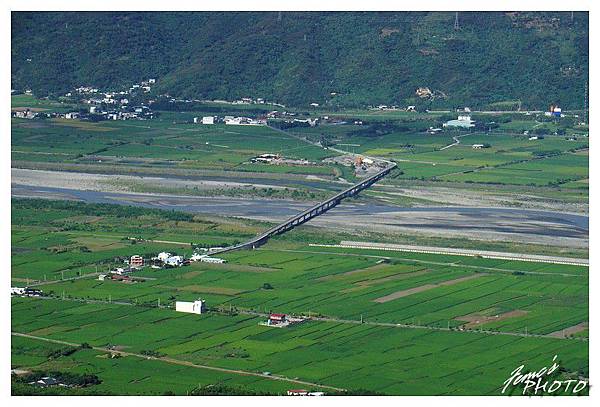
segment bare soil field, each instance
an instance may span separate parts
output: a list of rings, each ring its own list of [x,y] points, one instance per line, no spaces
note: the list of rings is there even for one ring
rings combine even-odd
[[[589,327],[589,322],[583,322],[581,323],[576,325],[565,329],[563,330],[553,332],[548,335],[549,336],[553,337],[562,338],[572,335],[590,328]]]
[[[494,322],[526,315],[529,311],[519,310],[515,310],[496,315],[471,314],[455,318],[455,320],[460,321],[465,321],[466,323],[462,326],[466,328],[472,328],[490,322]]]
[[[429,290],[437,287],[444,286],[448,286],[456,284],[476,278],[483,277],[484,273],[475,274],[435,284],[426,284],[422,286],[412,288],[400,291],[378,298],[372,301],[379,303],[385,303],[393,300],[411,295],[417,293]]]

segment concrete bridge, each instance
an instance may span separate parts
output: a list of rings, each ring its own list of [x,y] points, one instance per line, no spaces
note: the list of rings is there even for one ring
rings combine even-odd
[[[389,161],[389,165],[385,169],[369,177],[326,200],[300,213],[246,242],[209,252],[210,256],[239,249],[255,248],[264,244],[272,237],[286,232],[308,221],[313,218],[326,212],[339,204],[343,199],[354,196],[389,174],[397,165]]]

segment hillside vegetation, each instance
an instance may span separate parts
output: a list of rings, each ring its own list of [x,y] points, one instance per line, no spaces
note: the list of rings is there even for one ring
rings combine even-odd
[[[77,86],[88,85],[115,89],[148,78],[157,78],[157,85],[152,91],[187,98],[232,100],[242,97],[259,97],[293,106],[305,106],[311,102],[344,107],[374,104],[415,104],[425,107],[447,107],[458,106],[510,108],[519,99],[524,108],[545,108],[551,103],[558,103],[566,109],[582,109],[588,72],[588,13],[537,13],[459,12],[459,30],[454,29],[455,14],[451,12],[319,13],[266,12],[258,13],[169,13],[12,12],[12,87],[16,89],[31,88],[37,96],[62,94]],[[416,88],[429,88],[431,96],[420,98],[415,95]]]

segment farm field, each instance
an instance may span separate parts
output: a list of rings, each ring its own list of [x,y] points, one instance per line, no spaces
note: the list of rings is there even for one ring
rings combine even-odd
[[[588,321],[588,275],[585,267],[557,267],[519,262],[480,261],[481,266],[470,264],[467,259],[451,264],[441,256],[429,256],[427,260],[398,259],[389,264],[370,258],[296,252],[292,253],[265,249],[258,252],[225,255],[229,262],[225,265],[194,264],[179,270],[145,271],[135,275],[152,279],[134,284],[86,279],[48,284],[44,288],[55,295],[86,299],[111,300],[151,305],[160,299],[161,304],[171,304],[176,300],[192,300],[202,297],[213,307],[223,309],[234,307],[241,310],[325,316],[329,318],[422,325],[441,328],[462,326],[466,323],[460,317],[485,312],[496,317],[479,324],[477,328],[519,333],[547,334]],[[405,290],[416,290],[412,294],[381,302],[377,300]],[[498,316],[515,311],[523,312],[511,318],[503,319]]]
[[[134,123],[118,121],[90,122],[61,119],[36,120],[12,119],[12,160],[69,163],[85,163],[113,165],[161,166],[192,169],[204,169],[255,172],[265,172],[309,174],[332,176],[337,174],[335,166],[320,165],[310,166],[282,165],[248,165],[250,159],[264,153],[279,153],[289,158],[316,161],[333,154],[307,144],[263,126],[229,126],[223,125],[203,126],[175,123],[159,120],[143,121]]]
[[[268,371],[272,374],[351,390],[364,389],[386,394],[416,395],[421,394],[499,394],[504,379],[526,356],[527,364],[543,365],[557,353],[564,362],[564,375],[587,374],[587,346],[577,341],[486,335],[477,333],[441,332],[425,330],[323,322],[309,322],[286,329],[271,329],[258,325],[259,318],[240,315],[229,316],[210,313],[205,316],[177,314],[171,310],[104,304],[81,304],[54,300],[14,299],[12,331],[101,347],[114,345],[129,352],[153,351],[164,356],[200,364],[256,372]],[[39,360],[21,360],[15,364],[22,367]]]
[[[76,395],[184,395],[195,388],[217,384],[240,389],[257,391],[276,394],[283,394],[290,384],[264,378],[224,373],[210,370],[178,365],[132,356],[110,357],[111,353],[88,349],[82,349],[70,355],[57,358],[49,358],[48,355],[54,352],[70,348],[68,346],[16,336],[11,337],[12,367],[32,371],[59,371],[67,369],[71,374],[92,374],[101,378],[102,383],[77,390]],[[68,390],[62,394],[69,394]]]
[[[174,301],[205,298],[212,308],[235,308],[255,312],[276,312],[319,315],[330,318],[419,325],[437,328],[459,328],[469,321],[460,317],[483,314],[495,316],[477,325],[477,329],[489,329],[512,333],[528,333],[544,335],[588,321],[588,304],[589,276],[587,267],[488,259],[470,257],[323,247],[309,247],[308,243],[336,243],[340,237],[319,232],[298,230],[280,239],[275,239],[259,250],[234,252],[223,255],[229,263],[219,265],[196,263],[183,268],[156,270],[146,268],[135,275],[145,280],[132,284],[97,280],[97,274],[121,265],[123,259],[137,253],[149,258],[164,250],[190,257],[193,250],[190,243],[201,246],[222,246],[242,241],[265,229],[265,224],[223,219],[208,220],[183,213],[104,205],[89,205],[35,201],[16,201],[13,208],[12,257],[11,277],[14,284],[39,284],[48,295],[69,299],[110,300],[138,304],[155,304],[172,305]],[[412,294],[395,297],[394,293],[404,291]],[[382,302],[377,300],[388,296],[394,299]],[[32,213],[31,207],[45,208]]]
[[[240,243],[272,226],[266,222],[105,204],[13,199],[11,217],[11,285],[40,288],[45,298],[12,298],[12,332],[31,336],[12,336],[11,368],[32,371],[65,371],[99,376],[101,384],[65,391],[70,394],[187,394],[205,386],[228,386],[232,392],[283,394],[289,388],[397,395],[498,395],[504,381],[520,363],[537,369],[559,355],[561,379],[589,377],[589,267],[474,257],[316,246],[337,244],[343,240],[378,241],[580,257],[587,257],[586,249],[438,236],[381,235],[372,230],[345,232],[303,226],[256,249],[223,254],[226,264],[193,263],[184,267],[168,269],[144,268],[133,273],[133,283],[98,279],[135,253],[148,259],[163,251],[188,257],[199,247],[220,247]],[[203,112],[160,112],[159,119],[144,121],[12,120],[12,159],[14,167],[96,173],[175,177],[201,179],[204,174],[258,185],[264,178],[281,188],[302,186],[291,199],[316,199],[355,179],[354,169],[322,160],[347,152],[394,160],[399,168],[355,203],[383,202],[409,206],[434,205],[427,187],[503,196],[520,196],[505,207],[538,200],[562,204],[578,213],[586,211],[589,177],[586,129],[521,117],[503,118],[493,131],[425,133],[447,119],[444,114],[347,110],[326,113],[349,122],[345,124],[293,127],[282,131],[266,127],[189,124],[189,120]],[[268,165],[251,163],[249,159],[266,152],[312,161],[312,165]],[[309,321],[283,329],[260,326],[270,312],[307,317]],[[174,303],[205,299],[209,312],[200,316],[174,312]],[[13,100],[13,107],[33,106],[60,112],[69,106],[22,96]],[[164,189],[139,183],[140,193],[177,193],[177,187]],[[206,104],[206,112],[226,113],[229,107]],[[529,140],[524,130],[544,134],[544,139]],[[55,356],[71,344],[86,346]],[[315,117],[323,112],[315,109],[298,117]],[[14,393],[25,386],[12,380]],[[355,119],[365,120],[365,125],[351,124]],[[485,144],[487,148],[473,149],[473,144]]]
[[[12,368],[33,371],[65,371],[97,375],[103,383],[72,391],[81,394],[184,394],[206,385],[228,386],[231,392],[281,393],[290,388],[329,386],[361,394],[497,394],[509,373],[521,363],[540,367],[558,354],[564,368],[560,377],[588,376],[588,329],[577,329],[589,321],[589,275],[587,267],[569,266],[467,257],[308,246],[308,243],[331,244],[350,237],[304,226],[273,240],[259,250],[226,253],[227,264],[194,263],[182,268],[155,270],[146,267],[133,275],[139,282],[98,281],[98,274],[122,265],[122,259],[138,253],[148,258],[164,250],[190,256],[193,244],[201,246],[221,246],[245,240],[268,227],[266,223],[235,219],[197,217],[186,213],[104,204],[14,199],[12,209],[12,286],[30,285],[43,290],[47,298],[13,298],[12,303],[12,331],[35,338],[13,337]],[[313,320],[283,330],[259,325],[269,312],[309,315]],[[180,314],[171,309],[175,301],[205,298],[210,312],[203,316]],[[81,349],[69,355],[49,358],[58,342],[87,343],[98,349]],[[255,377],[227,371],[217,373],[185,363],[259,374]],[[115,359],[106,359],[108,345],[132,354]],[[269,376],[312,383],[308,385],[269,379],[261,373],[270,371]],[[158,360],[143,359],[144,354],[158,355]]]
[[[319,128],[303,128],[290,130],[294,133],[313,139],[326,128],[333,144],[352,144],[347,149],[362,154],[384,157],[398,162],[400,173],[395,178],[473,183],[541,186],[567,184],[566,187],[573,187],[567,183],[588,178],[588,156],[571,153],[588,147],[588,138],[580,136],[573,141],[560,136],[548,136],[539,140],[528,140],[529,136],[497,131],[490,133],[447,131],[442,134],[434,135],[418,132],[419,125],[411,124],[399,131],[392,127],[381,135],[373,134],[350,125],[326,126]],[[460,136],[460,144],[443,149],[454,142],[452,136]],[[489,148],[473,149],[473,144],[489,145]]]

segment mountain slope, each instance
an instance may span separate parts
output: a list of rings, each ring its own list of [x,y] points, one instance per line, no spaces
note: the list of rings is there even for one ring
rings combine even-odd
[[[526,108],[544,108],[551,103],[558,103],[569,109],[581,109],[588,75],[588,13],[459,13],[459,30],[454,29],[455,13],[427,12],[395,13],[282,13],[280,19],[277,12],[252,13],[36,13],[12,12],[12,87],[31,88],[39,95],[64,93],[76,86],[89,85],[112,88],[151,77],[158,78],[157,91],[177,96],[196,98],[234,99],[247,96],[264,98],[292,105],[305,105],[311,102],[348,106],[418,103],[435,107],[466,105],[483,107],[489,103],[520,99]],[[415,91],[418,87],[426,87],[439,96],[433,100],[416,98]]]

